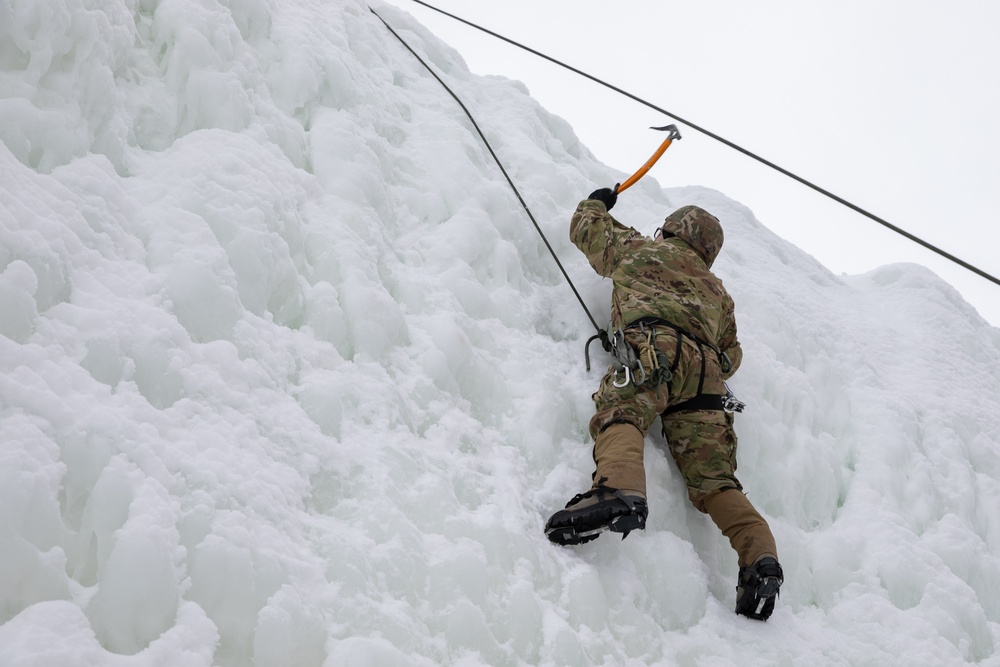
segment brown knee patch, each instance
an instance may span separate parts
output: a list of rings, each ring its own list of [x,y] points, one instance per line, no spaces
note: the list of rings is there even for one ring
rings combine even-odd
[[[646,495],[646,484],[643,458],[645,442],[643,433],[639,428],[629,423],[613,423],[597,436],[594,448],[594,456],[596,467],[594,479],[595,483],[605,477],[604,485],[617,489],[634,491]]]

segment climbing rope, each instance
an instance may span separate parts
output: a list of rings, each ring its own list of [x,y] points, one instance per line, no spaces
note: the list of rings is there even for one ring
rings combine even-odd
[[[593,81],[637,102],[668,116],[713,139],[761,163],[876,222],[931,251],[1000,286],[999,279],[932,244],[898,227],[841,197],[767,160],[716,134],[655,105],[635,95],[538,51],[467,20],[438,8],[421,0],[412,0],[418,4],[476,29],[528,52]]]
[[[401,43],[430,73],[445,89],[454,99],[465,113],[480,137],[516,196],[569,285],[584,311],[599,334],[603,332],[586,305],[532,213],[493,148],[469,110],[463,102],[421,56],[417,54],[403,38],[373,9],[369,7],[371,11]]]

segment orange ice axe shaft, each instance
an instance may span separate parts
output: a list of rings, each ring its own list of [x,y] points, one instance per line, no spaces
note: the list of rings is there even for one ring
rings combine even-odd
[[[681,139],[681,135],[676,125],[671,124],[663,127],[651,127],[650,129],[668,132],[668,136],[659,147],[655,153],[649,158],[645,164],[624,182],[615,188],[615,193],[619,194],[629,188],[646,174],[659,159],[671,144],[675,140]]]

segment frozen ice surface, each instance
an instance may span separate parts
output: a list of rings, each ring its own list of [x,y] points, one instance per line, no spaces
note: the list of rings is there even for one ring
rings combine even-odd
[[[951,287],[922,267],[895,264],[862,276],[837,276],[770,232],[747,208],[706,187],[662,188],[649,176],[622,197],[615,216],[647,233],[677,206],[695,202],[721,217],[728,238],[716,268],[734,295],[746,359],[731,386],[750,405],[738,422],[740,477],[777,535],[787,580],[775,616],[765,625],[733,615],[736,558],[709,520],[688,506],[682,482],[654,434],[646,441],[651,509],[648,529],[622,542],[606,537],[579,549],[554,548],[541,533],[545,518],[588,484],[592,465],[586,430],[600,369],[583,371],[583,344],[593,328],[463,111],[360,1],[172,0],[11,0],[0,4],[0,653],[0,665],[228,666],[455,665],[997,665],[1000,636],[1000,336]],[[477,118],[598,321],[606,319],[609,291],[566,238],[569,215],[583,195],[624,177],[596,161],[565,122],[542,109],[516,81],[471,75],[457,54],[397,8],[373,5],[449,81]]]

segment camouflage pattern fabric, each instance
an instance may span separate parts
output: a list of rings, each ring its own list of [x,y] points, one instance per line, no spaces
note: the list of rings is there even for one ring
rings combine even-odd
[[[685,480],[689,497],[696,508],[705,512],[703,501],[709,494],[729,488],[743,489],[735,475],[737,439],[733,427],[733,416],[720,410],[682,410],[665,416],[662,423],[669,450]],[[687,336],[681,336],[681,354],[672,382],[655,387],[630,383],[623,387],[614,387],[615,375],[614,366],[610,366],[593,398],[597,410],[590,422],[590,433],[594,438],[606,428],[614,423],[631,423],[645,435],[658,416],[668,408],[695,397],[703,365],[700,346]],[[721,370],[714,355],[706,349],[703,393],[721,395],[725,393]],[[656,327],[656,347],[672,361],[677,347],[677,333],[667,327]],[[643,339],[639,329],[628,329],[625,339],[634,345]]]
[[[706,263],[707,268],[711,268],[722,247],[724,239],[724,234],[718,219],[697,206],[685,206],[669,215],[666,219],[662,228],[663,232],[671,233],[684,241],[696,251]]]
[[[684,402],[700,394],[725,395],[725,382],[739,366],[743,355],[737,336],[733,300],[710,268],[722,248],[723,234],[719,220],[702,209],[687,205],[667,217],[663,228],[677,237],[656,241],[616,221],[599,200],[583,200],[571,219],[570,237],[599,274],[613,279],[612,326],[621,328],[643,317],[661,318],[728,354],[733,366],[724,373],[714,350],[665,326],[654,326],[655,346],[663,358],[676,365],[671,383],[615,386],[614,366],[610,367],[593,397],[597,410],[589,425],[593,438],[613,423],[631,423],[645,435],[657,417],[668,408]],[[686,482],[691,502],[704,513],[706,496],[725,489],[743,489],[736,476],[736,439],[731,415],[719,410],[682,410],[663,417],[663,429],[671,453]],[[626,340],[636,347],[645,340],[645,333],[635,326],[626,330]]]
[[[735,476],[737,439],[733,427],[733,414],[721,411],[680,411],[665,417],[663,421],[663,430],[669,450],[685,481],[690,502],[701,512],[707,512],[704,502],[711,494],[728,489],[736,489],[742,491],[743,487]]]
[[[577,208],[570,223],[570,239],[585,255],[597,273],[614,281],[611,312],[611,324],[616,329],[644,317],[657,317],[672,323],[727,353],[733,365],[726,379],[738,368],[742,354],[737,338],[733,301],[720,280],[709,270],[723,244],[723,233],[719,220],[699,207],[685,206],[667,217],[664,228],[678,236],[667,240],[654,240],[617,221],[608,213],[604,203],[596,200],[583,200]]]

